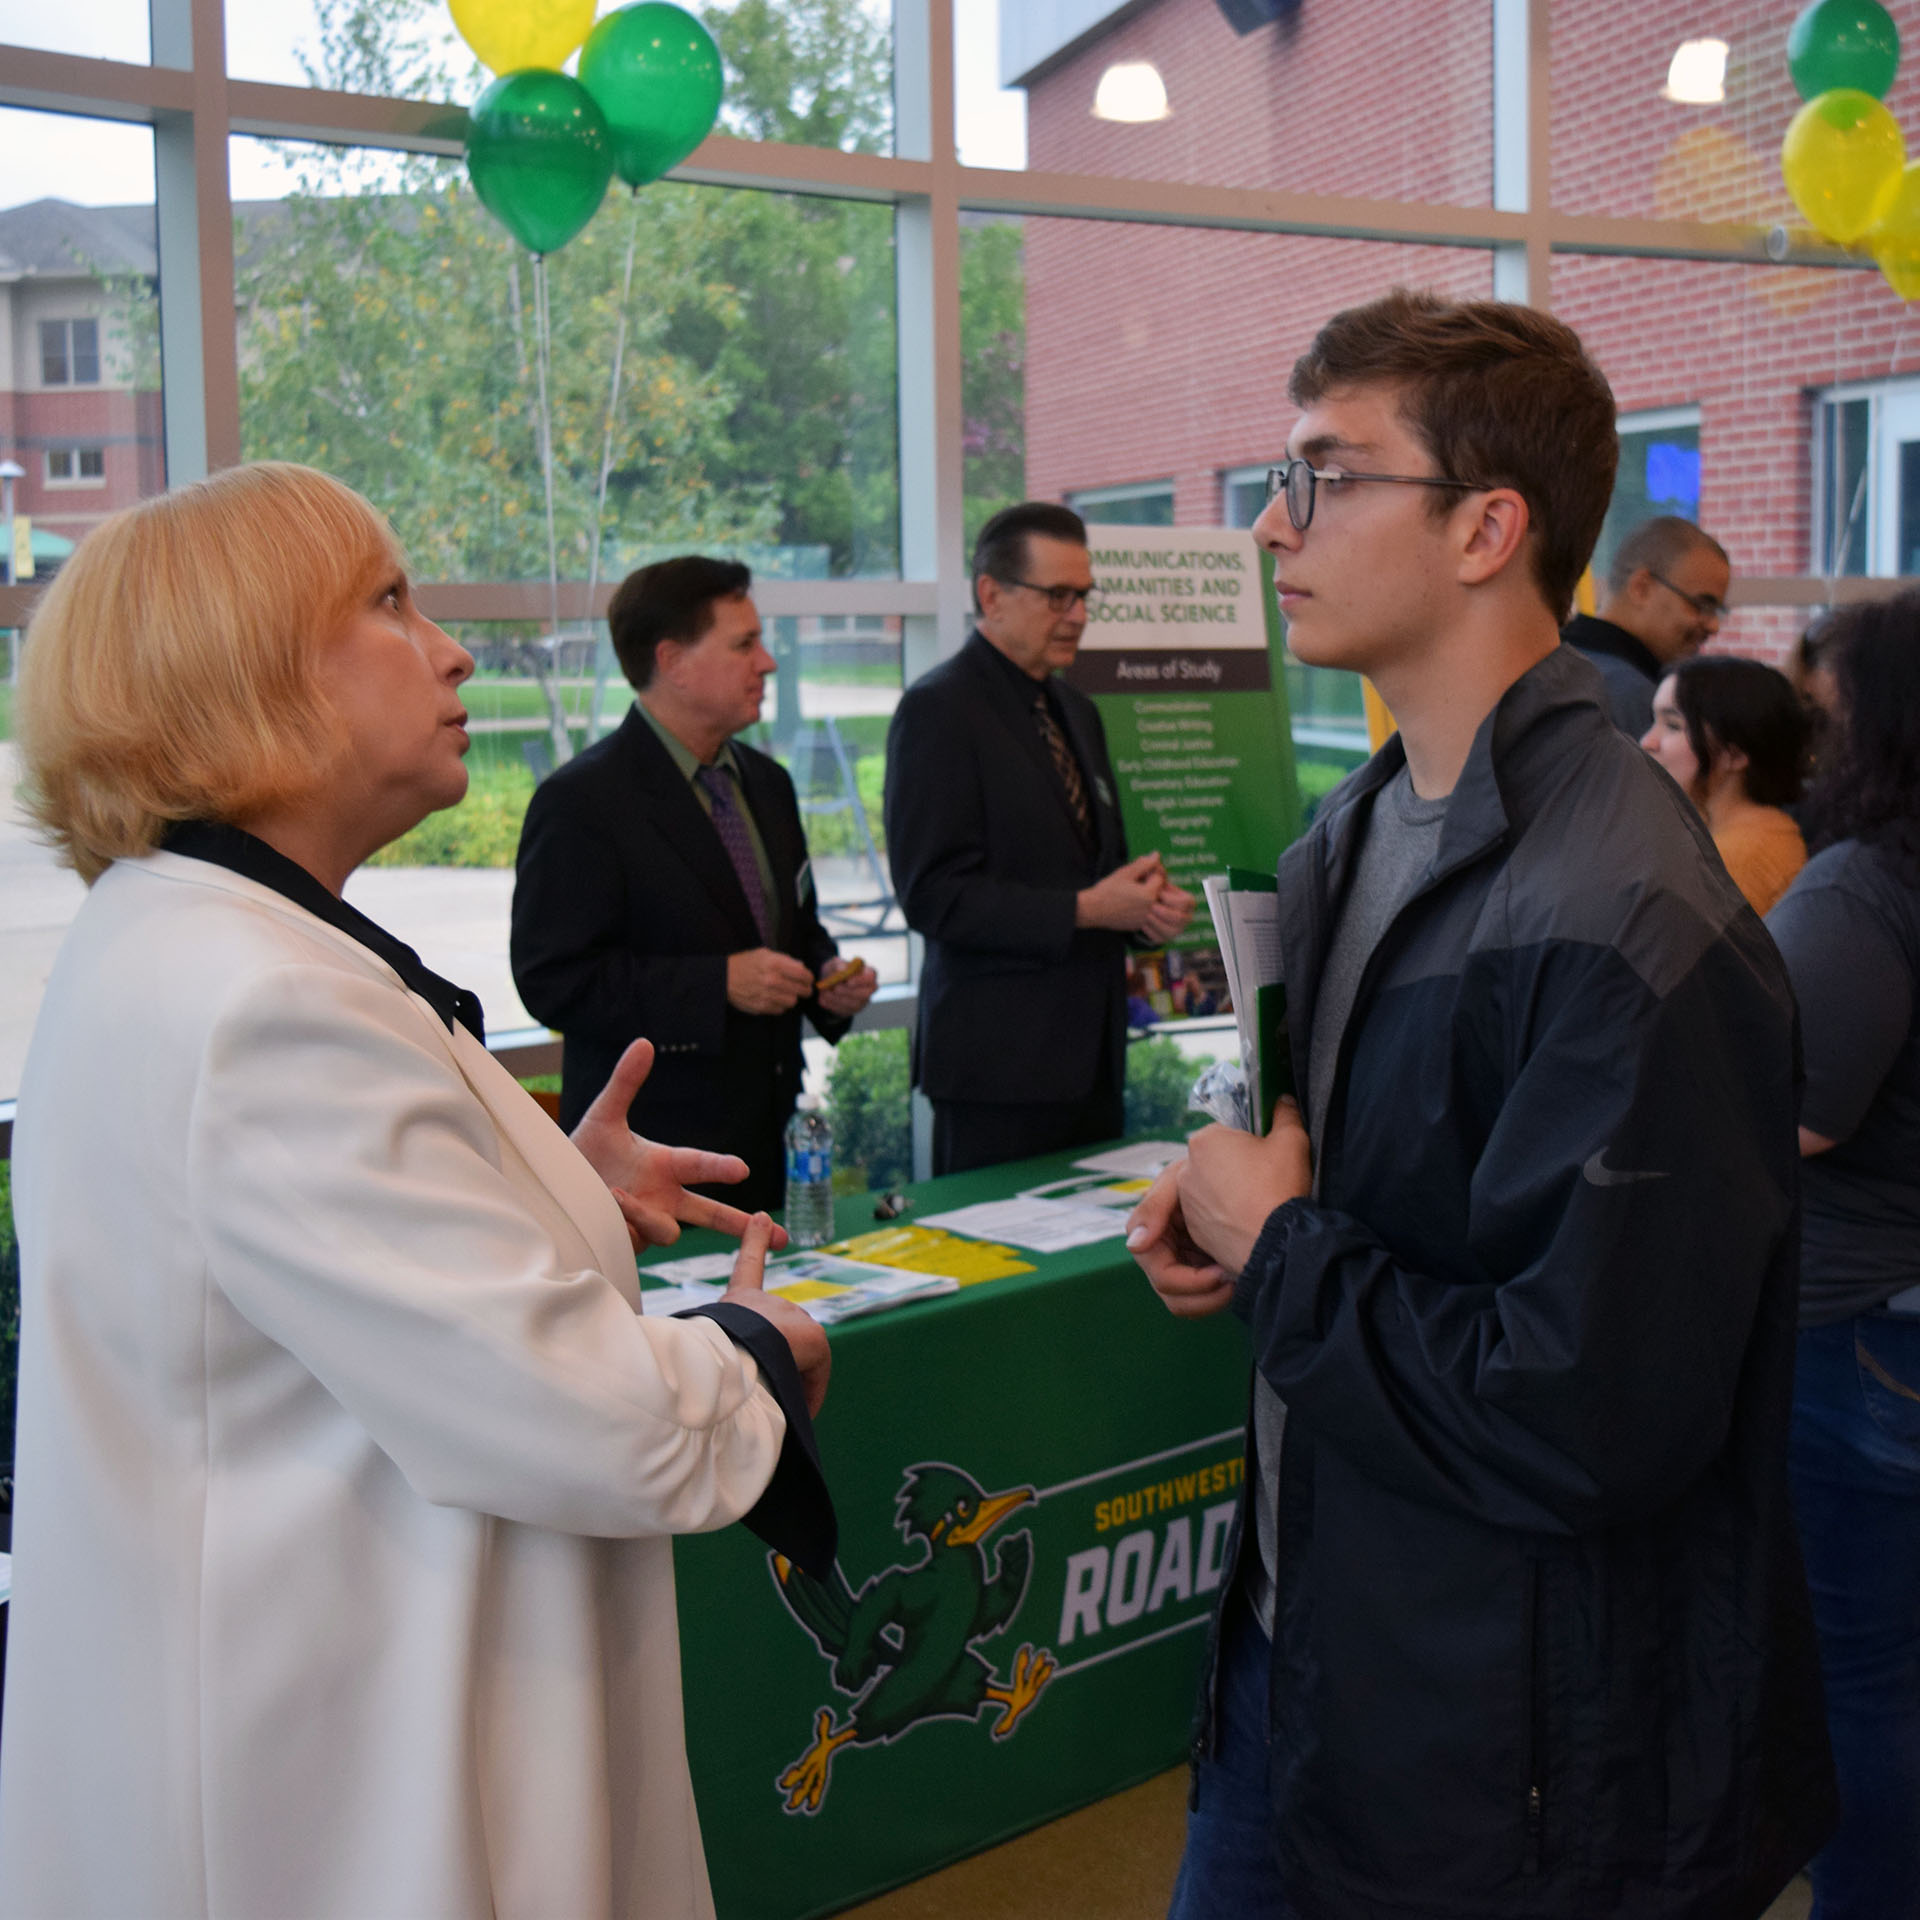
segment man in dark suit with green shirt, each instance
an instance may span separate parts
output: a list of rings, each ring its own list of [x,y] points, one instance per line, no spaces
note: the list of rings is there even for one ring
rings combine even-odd
[[[653,1040],[657,1062],[630,1110],[631,1125],[646,1136],[743,1156],[750,1176],[727,1196],[747,1209],[779,1207],[783,1193],[783,1135],[801,1085],[800,1016],[836,1041],[875,989],[874,971],[861,964],[847,976],[821,920],[792,780],[775,761],[732,737],[757,720],[774,661],[765,648],[744,565],[688,555],[641,569],[622,583],[608,609],[613,646],[639,697],[621,727],[542,783],[529,806],[519,850],[510,947],[515,981],[527,1010],[563,1035],[562,1124],[573,1125],[634,1037]]]

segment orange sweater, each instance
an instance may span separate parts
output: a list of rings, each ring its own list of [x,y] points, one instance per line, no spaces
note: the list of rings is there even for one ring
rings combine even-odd
[[[1785,812],[1771,807],[1747,814],[1714,834],[1715,843],[1731,878],[1757,913],[1764,915],[1777,902],[1806,861],[1806,848],[1799,828]]]

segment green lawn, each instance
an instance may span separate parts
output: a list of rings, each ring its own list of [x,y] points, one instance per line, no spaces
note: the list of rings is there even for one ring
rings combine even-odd
[[[547,711],[538,686],[529,679],[490,674],[478,675],[464,687],[462,698],[475,719],[544,721]],[[880,662],[835,666],[801,676],[803,686],[898,686],[898,668]],[[579,680],[560,682],[563,701],[570,716],[583,720],[591,697],[591,682]],[[616,723],[633,701],[632,689],[623,683],[610,683],[603,698],[603,716]]]
[[[545,739],[539,732],[476,733],[467,759],[470,781],[467,797],[457,806],[434,815],[372,857],[370,864],[385,866],[512,867],[522,824],[534,781],[521,749],[528,739]],[[884,852],[881,818],[887,717],[854,716],[840,723],[842,736],[853,762],[855,780],[874,838]],[[825,856],[858,854],[865,850],[858,823],[850,810],[807,812],[804,823],[812,853]],[[769,729],[757,725],[746,732],[748,743],[770,751]],[[816,779],[831,778],[831,761],[816,761]]]

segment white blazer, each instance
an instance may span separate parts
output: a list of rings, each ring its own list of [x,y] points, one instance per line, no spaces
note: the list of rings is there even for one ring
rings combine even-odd
[[[23,1293],[15,1569],[0,1767],[0,1913],[28,1916],[570,1920],[712,1913],[684,1750],[670,1535],[722,1527],[752,1507],[774,1472],[786,1426],[753,1361],[710,1322],[643,1319],[622,1216],[589,1165],[470,1033],[453,1032],[369,950],[266,887],[203,861],[162,853],[112,867],[93,889],[59,954],[22,1080],[14,1168]]]

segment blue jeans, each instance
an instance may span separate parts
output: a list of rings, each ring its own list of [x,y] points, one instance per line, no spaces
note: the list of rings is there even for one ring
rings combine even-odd
[[[1920,1913],[1920,1317],[1874,1313],[1799,1334],[1791,1463],[1795,1502],[1813,1602],[1842,1810],[1841,1827],[1812,1864],[1813,1920],[1881,1920]]]
[[[1198,1763],[1195,1805],[1189,1813],[1186,1844],[1171,1902],[1169,1920],[1297,1920],[1280,1891],[1274,1838],[1275,1812],[1270,1787],[1270,1645],[1238,1590],[1227,1597],[1221,1639],[1214,1755]]]

